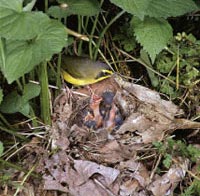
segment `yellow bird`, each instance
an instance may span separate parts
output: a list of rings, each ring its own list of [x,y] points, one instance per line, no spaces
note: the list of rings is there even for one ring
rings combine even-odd
[[[71,84],[80,86],[83,85],[87,85],[95,83],[110,77],[113,73],[110,69],[108,65],[99,61],[95,61],[88,59],[90,58],[80,57],[68,56],[64,55],[63,57],[62,55],[62,61],[61,65],[62,69],[62,73],[64,80]]]

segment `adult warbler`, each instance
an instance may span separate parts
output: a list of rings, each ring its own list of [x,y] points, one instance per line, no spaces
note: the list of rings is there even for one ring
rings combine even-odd
[[[95,83],[110,77],[110,76],[114,73],[110,70],[108,65],[99,61],[95,61],[88,59],[90,58],[80,57],[68,56],[64,55],[63,57],[62,55],[62,61],[61,65],[62,69],[62,73],[64,80],[71,84],[80,86],[83,85],[87,85]]]

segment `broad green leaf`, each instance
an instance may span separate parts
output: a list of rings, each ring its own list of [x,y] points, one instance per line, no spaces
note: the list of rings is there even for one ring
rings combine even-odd
[[[159,18],[160,17],[166,18],[170,17],[174,17],[186,14],[187,13],[198,9],[197,5],[195,4],[193,0],[155,0],[151,0],[151,4],[150,2],[148,8],[146,11],[146,15],[153,17]]]
[[[0,91],[0,105],[3,99],[3,92],[1,88]]]
[[[136,16],[142,20],[143,20],[144,16],[149,4],[150,4],[152,0],[111,0],[111,2],[115,4],[121,8],[129,13],[130,13]]]
[[[23,92],[23,96],[21,97],[24,103],[22,108],[17,112],[19,112],[26,116],[30,115],[29,114],[30,108],[29,100],[30,100],[38,96],[39,96],[41,88],[39,85],[31,83],[29,83],[25,85],[24,88]]]
[[[40,93],[41,87],[39,85],[31,83],[29,83],[24,86],[23,95],[23,99],[27,101],[34,98],[35,97],[37,97]]]
[[[43,21],[43,16],[38,22],[38,27],[40,30],[35,38],[29,41],[7,41],[6,46],[6,54],[5,65],[0,64],[1,69],[8,82],[11,83],[26,73],[30,72],[36,65],[45,60],[50,60],[53,54],[60,52],[66,44],[66,33],[63,25],[56,21],[50,19],[46,20],[46,15]]]
[[[149,16],[159,18],[165,18],[179,16],[184,14],[198,9],[197,5],[195,4],[193,0],[122,0],[111,0],[111,2],[122,8],[124,10],[136,16],[142,20],[144,19],[144,16]]]
[[[131,25],[134,31],[137,41],[142,45],[144,50],[148,52],[153,63],[154,61],[156,56],[167,44],[170,39],[173,35],[172,32],[172,28],[169,23],[165,20],[163,19],[147,18],[147,17],[142,21],[135,17],[134,17],[131,22]]]
[[[5,66],[1,67],[1,69],[5,78],[7,79],[8,83],[10,83],[17,79],[26,73],[27,73],[33,69],[34,65],[36,65],[32,60],[32,47],[29,46],[27,42],[23,41],[7,41],[6,55],[5,62]],[[0,66],[2,66],[1,63]]]
[[[8,0],[10,1],[5,0],[1,0],[0,7],[0,36],[1,36],[8,39],[18,40],[23,39],[21,40],[31,39],[35,37],[40,30],[40,29],[38,25],[42,17],[42,21],[46,19],[47,22],[49,19],[46,15],[41,12],[24,12],[22,9],[22,1],[18,0]]]
[[[100,9],[100,5],[98,1],[96,0],[59,0],[58,2],[66,5],[62,8],[60,9],[65,10],[66,14],[66,16],[73,15],[91,16],[93,16],[99,13]]]
[[[21,96],[16,92],[18,91],[14,91],[8,95],[4,97],[4,99],[1,104],[0,107],[0,111],[4,113],[14,113],[18,112],[23,108],[24,104],[25,104],[23,99],[22,96]]]
[[[0,141],[0,158],[2,156],[4,149],[3,143]]]
[[[58,6],[52,6],[48,9],[47,13],[51,16],[58,19],[65,18],[71,14],[65,9],[64,9]]]
[[[1,10],[7,9],[8,13],[10,11],[21,12],[22,10],[22,6],[23,0],[1,0],[0,9],[0,10],[3,9]],[[3,12],[0,12],[2,14],[3,16]]]
[[[19,112],[25,116],[27,116],[27,118],[30,112],[30,106],[29,102],[25,102],[27,103],[24,103],[23,108],[22,106],[21,110],[17,111]]]
[[[49,20],[48,23],[44,22],[45,23],[40,23],[40,32],[37,37],[32,43],[33,57],[35,58],[32,60],[36,60],[37,58],[42,60],[50,60],[53,54],[58,53],[59,53],[66,44],[67,42],[67,35],[65,29],[65,28],[60,22],[52,20]]]
[[[4,99],[1,105],[0,106],[0,111],[6,113],[13,113],[20,112],[25,115],[28,115],[30,107],[29,104],[29,100],[31,100],[33,98],[38,96],[40,92],[40,86],[38,85],[29,83],[24,86],[24,90],[22,95],[19,95],[17,91],[14,91],[7,95]]]

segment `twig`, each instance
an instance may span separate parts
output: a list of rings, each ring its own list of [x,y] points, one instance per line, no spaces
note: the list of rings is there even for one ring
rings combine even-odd
[[[116,195],[112,192],[106,187],[98,180],[94,178],[95,179],[93,179],[96,184],[97,184],[102,188],[111,196],[118,196]]]

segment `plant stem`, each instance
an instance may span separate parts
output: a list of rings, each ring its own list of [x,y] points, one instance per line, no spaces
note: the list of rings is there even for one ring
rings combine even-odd
[[[48,7],[48,0],[45,0],[45,13],[47,13]]]
[[[19,171],[23,171],[25,173],[29,172],[23,168],[22,167],[12,163],[4,160],[1,158],[0,159],[0,163],[1,163],[6,166],[12,168],[13,168]],[[40,177],[38,174],[32,173],[30,175],[37,178],[41,178]]]
[[[180,70],[180,61],[179,52],[179,48],[178,46],[177,54],[176,67],[176,90],[180,89],[179,88],[179,76],[180,72],[179,74]]]
[[[41,116],[43,120],[46,125],[50,125],[51,123],[50,100],[48,85],[48,81],[47,68],[47,62],[43,62],[39,67],[39,71],[38,76],[39,74],[39,79],[41,87],[40,101],[41,107]]]
[[[92,41],[94,40],[92,40],[95,30],[97,26],[97,24],[99,17],[99,13],[98,13],[95,18],[95,21],[94,21],[90,35],[89,46],[89,54],[91,59],[95,59],[93,57],[93,53],[94,51],[92,49]],[[103,3],[103,0],[101,0],[100,5],[101,7]]]
[[[19,138],[23,140],[27,140],[25,139],[27,138],[17,133],[16,131],[8,129],[4,127],[0,126],[0,130],[3,131],[4,131]]]
[[[55,93],[55,97],[56,96],[58,95],[61,88],[61,57],[62,59],[61,54],[60,52],[58,55],[57,65],[56,80],[56,86],[57,86],[59,90],[58,89]]]
[[[14,196],[18,196],[17,195],[20,191],[22,186],[30,175],[31,175],[35,168],[35,164],[28,172],[25,176],[23,180],[22,180],[15,193]]]
[[[99,39],[96,46],[94,53],[93,59],[96,59],[97,58],[98,50],[99,48],[104,35],[109,27],[122,15],[126,12],[123,10],[115,16],[106,26],[101,33],[99,37]]]
[[[5,124],[7,127],[11,128],[11,126],[8,121],[7,121],[4,117],[0,112],[0,118],[2,122],[0,125],[3,124],[1,125]]]

